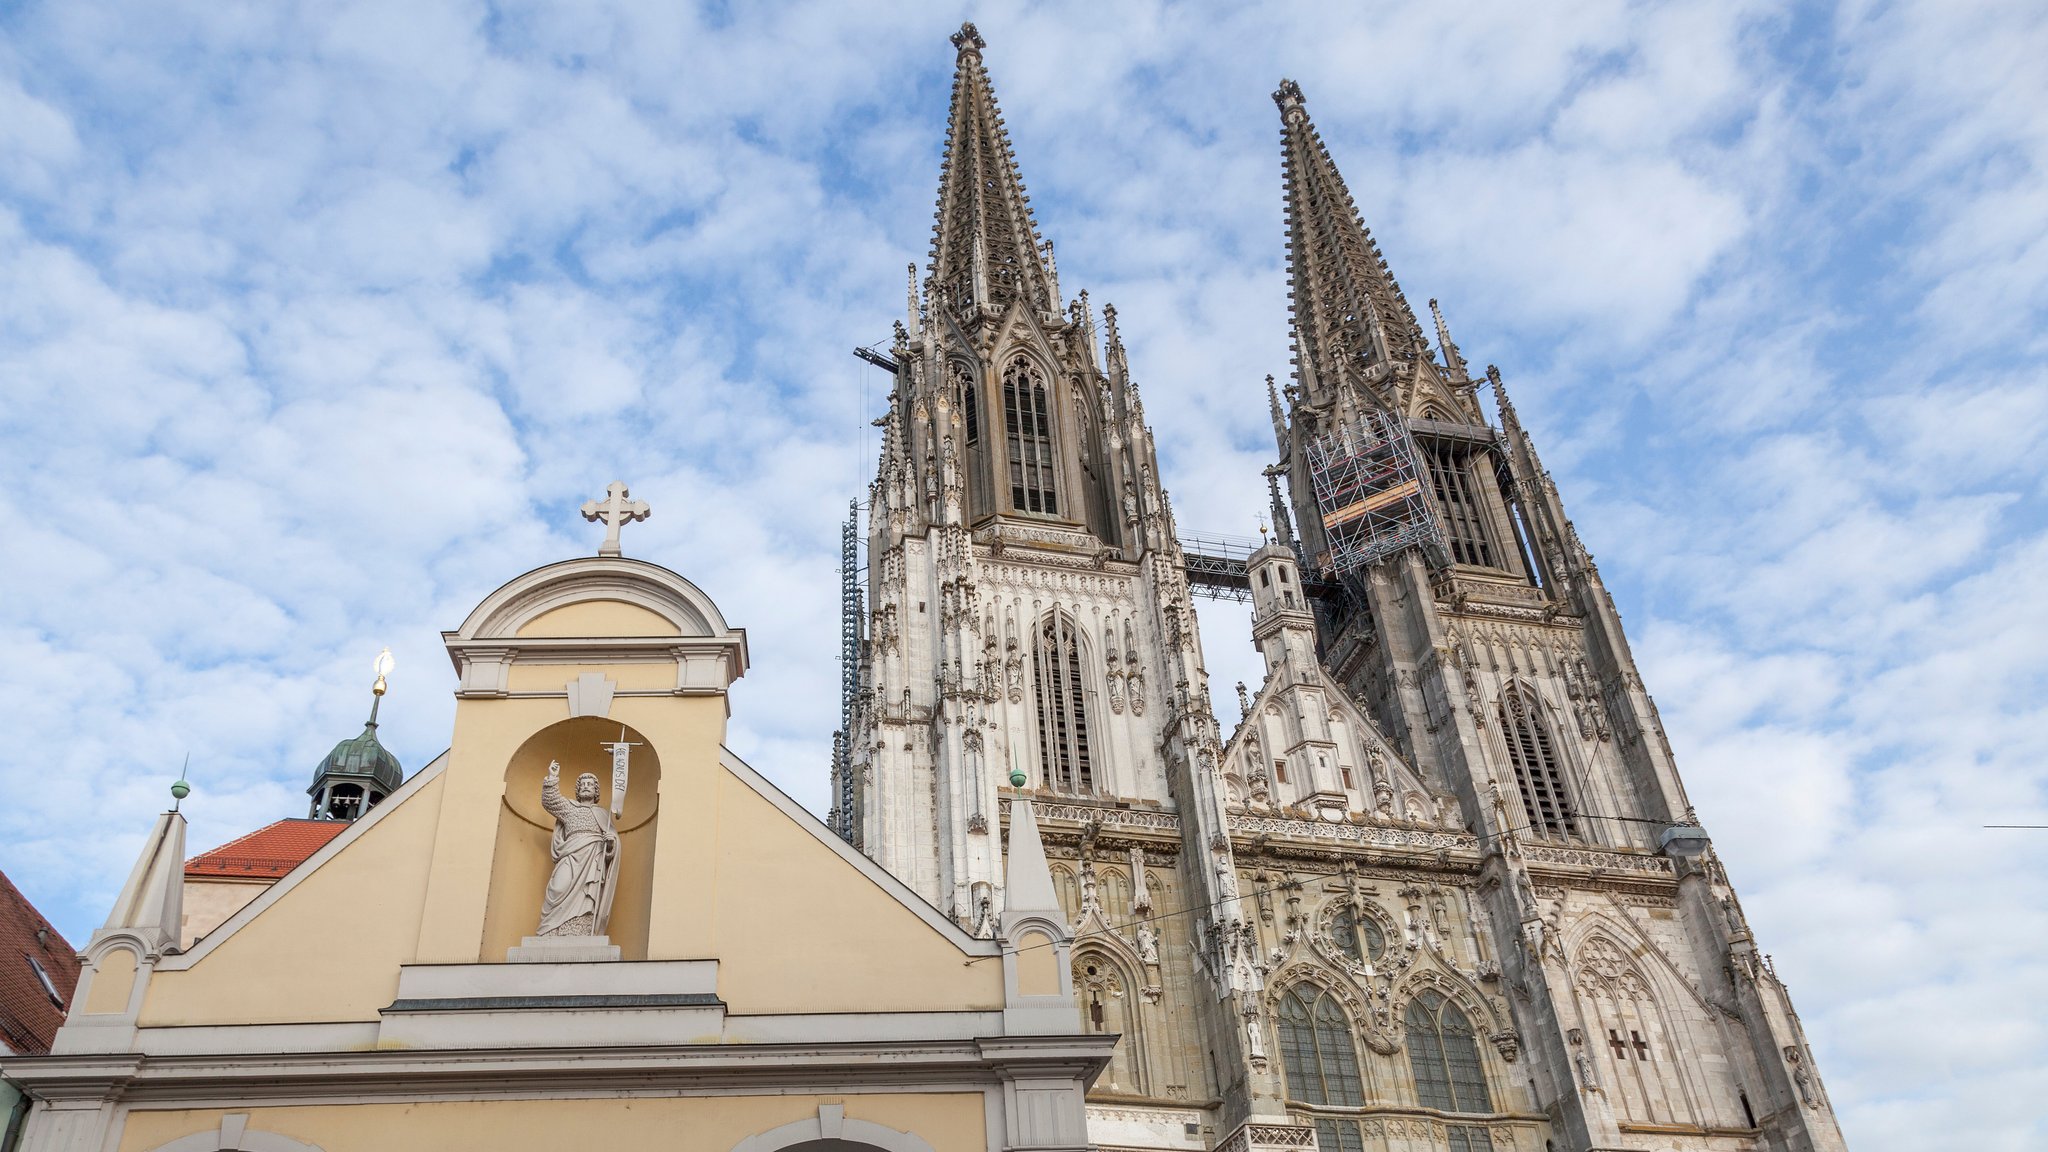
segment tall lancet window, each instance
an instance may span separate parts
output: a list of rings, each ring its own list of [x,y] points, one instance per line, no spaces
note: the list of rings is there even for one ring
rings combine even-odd
[[[1312,1105],[1356,1107],[1364,1103],[1361,1077],[1351,1026],[1345,1013],[1331,993],[1309,986],[1298,986],[1281,997],[1277,1018],[1282,1063],[1286,1073],[1289,1099]],[[1324,1146],[1337,1149],[1338,1142]]]
[[[1433,443],[1425,449],[1434,494],[1442,513],[1447,540],[1454,561],[1461,564],[1495,568],[1503,567],[1485,507],[1481,502],[1468,455],[1452,444]]]
[[[1013,508],[1018,511],[1051,514],[1059,513],[1055,478],[1057,465],[1053,452],[1049,401],[1044,377],[1028,358],[1020,357],[1010,362],[1003,375],[1004,410]]]
[[[1497,709],[1504,737],[1520,791],[1529,828],[1543,835],[1575,838],[1579,835],[1564,781],[1564,775],[1552,736],[1540,713],[1540,702],[1511,686],[1503,692]]]
[[[1465,1013],[1457,1005],[1432,990],[1424,990],[1409,1005],[1405,1013],[1406,1039],[1419,1105],[1449,1112],[1480,1113],[1493,1111],[1474,1029]]]
[[[1047,785],[1061,791],[1086,793],[1094,790],[1092,759],[1089,744],[1087,708],[1083,688],[1081,642],[1073,620],[1061,611],[1050,612],[1041,624],[1034,649],[1034,675],[1037,691],[1039,748],[1042,776]]]
[[[951,361],[951,372],[955,389],[955,400],[962,419],[966,449],[966,469],[970,516],[978,516],[991,511],[989,493],[990,480],[986,463],[986,448],[982,441],[981,430],[983,416],[977,369],[962,360]]]

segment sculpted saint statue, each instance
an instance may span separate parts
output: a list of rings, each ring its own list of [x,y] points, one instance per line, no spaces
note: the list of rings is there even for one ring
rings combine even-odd
[[[538,936],[604,936],[607,931],[620,863],[620,843],[610,810],[600,802],[598,776],[586,772],[577,779],[575,800],[564,799],[559,789],[560,765],[551,761],[542,786],[542,805],[557,820],[550,846],[555,861],[544,893]]]

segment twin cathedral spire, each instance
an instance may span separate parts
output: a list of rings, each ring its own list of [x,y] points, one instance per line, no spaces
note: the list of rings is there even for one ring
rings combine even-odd
[[[1381,1148],[1421,1114],[1433,1149],[1621,1147],[1632,1133],[1676,1134],[1686,1149],[1751,1136],[1754,1148],[1840,1148],[1790,997],[1758,954],[1726,877],[1696,822],[1613,605],[1494,369],[1474,377],[1432,300],[1433,342],[1388,267],[1291,81],[1277,90],[1296,372],[1267,391],[1278,459],[1266,471],[1275,539],[1247,557],[1191,556],[1181,545],[1115,309],[1062,295],[1052,242],[1039,234],[972,24],[953,37],[956,65],[928,268],[911,270],[905,314],[883,363],[893,375],[868,513],[866,610],[850,633],[859,655],[844,747],[835,764],[835,829],[973,934],[995,936],[1005,911],[1004,860],[1012,800],[1029,795],[1073,945],[1072,986],[1091,1027],[1123,1036],[1090,1101],[1186,1111],[1172,1138],[1209,1123],[1219,1146]],[[1247,599],[1266,676],[1227,735],[1216,722],[1191,589]],[[1121,1129],[1100,1141],[1152,1147]],[[1491,389],[1500,427],[1479,404]]]

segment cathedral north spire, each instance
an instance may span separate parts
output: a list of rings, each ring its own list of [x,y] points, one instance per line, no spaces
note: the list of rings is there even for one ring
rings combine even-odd
[[[945,159],[941,174],[931,259],[934,307],[947,309],[964,322],[981,313],[997,314],[1019,299],[1040,313],[1056,311],[1060,305],[1047,249],[1038,232],[982,56],[985,41],[970,22],[951,37],[957,56]]]
[[[1359,213],[1346,186],[1307,113],[1300,86],[1284,79],[1273,97],[1281,112],[1291,307],[1303,401],[1316,407],[1331,402],[1345,383],[1365,388],[1381,407],[1398,410],[1400,397],[1387,380],[1401,365],[1428,361],[1427,339]]]

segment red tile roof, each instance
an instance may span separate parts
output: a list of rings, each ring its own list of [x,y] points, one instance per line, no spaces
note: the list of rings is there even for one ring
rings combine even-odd
[[[74,949],[4,875],[0,872],[0,1045],[19,1053],[46,1054],[76,987],[80,966]]]
[[[185,876],[193,878],[278,879],[309,858],[350,826],[346,821],[285,819],[245,835],[188,860],[185,867]]]

